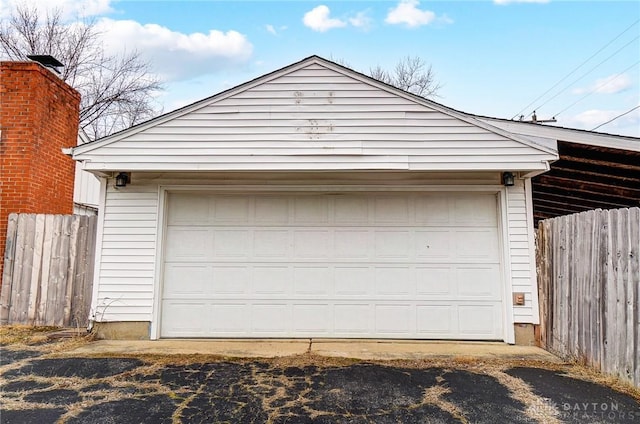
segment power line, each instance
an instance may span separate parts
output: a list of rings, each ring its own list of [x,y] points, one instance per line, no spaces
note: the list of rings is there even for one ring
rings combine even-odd
[[[588,58],[566,75],[549,89],[535,99],[512,117],[511,119],[513,119],[531,106],[537,101],[543,97],[564,81],[598,54],[618,39],[629,30],[634,26],[640,22],[640,19],[638,19],[629,26],[610,41],[598,50]]]
[[[593,131],[616,120],[630,113],[639,108],[640,108],[640,105],[638,105],[633,108],[623,113],[618,115],[611,119],[591,129],[590,131]]]
[[[552,97],[545,102],[540,105],[536,108],[537,110],[541,108],[548,103],[553,100],[566,91],[570,87],[590,73],[597,68],[602,64],[607,61],[636,40],[640,39],[640,34],[626,44],[621,47],[612,54],[600,62],[578,78],[573,81]],[[636,65],[634,64],[632,67]]]
[[[581,101],[595,93],[600,89],[608,85],[623,75],[627,71],[640,63],[640,60],[639,60],[618,74],[613,78],[602,83],[597,86],[592,90],[557,113],[552,116],[556,117],[570,108]]]

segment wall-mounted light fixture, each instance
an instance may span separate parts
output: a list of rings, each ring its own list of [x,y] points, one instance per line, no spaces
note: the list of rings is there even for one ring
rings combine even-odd
[[[504,172],[502,175],[502,182],[504,186],[514,186],[515,182],[515,177],[513,173],[509,172]]]
[[[115,181],[115,187],[121,188],[122,187],[126,187],[126,186],[130,181],[130,177],[128,173],[121,172],[116,176]]]

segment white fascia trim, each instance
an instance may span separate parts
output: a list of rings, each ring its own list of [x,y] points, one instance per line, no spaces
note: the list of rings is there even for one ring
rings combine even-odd
[[[473,172],[477,171],[498,172],[508,171],[531,172],[538,171],[545,172],[549,170],[549,165],[548,161],[498,164],[494,163],[486,164],[468,162],[455,164],[447,163],[427,163],[400,161],[385,161],[378,159],[370,162],[366,161],[340,162],[329,161],[325,162],[318,161],[314,162],[277,162],[259,161],[257,157],[253,157],[254,162],[231,163],[227,162],[192,163],[150,162],[142,163],[138,162],[114,163],[91,161],[84,161],[83,170],[95,173],[103,172],[166,171],[182,172],[213,171],[353,171],[368,171],[372,172],[381,171],[430,171]]]
[[[522,178],[532,178],[539,175],[543,174],[549,171],[550,170],[550,166],[548,162],[542,162],[546,165],[546,169],[542,170],[538,170],[529,172],[524,174],[522,174]]]

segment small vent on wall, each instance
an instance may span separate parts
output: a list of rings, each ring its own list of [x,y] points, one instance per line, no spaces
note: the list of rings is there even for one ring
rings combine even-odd
[[[41,64],[47,68],[51,69],[51,70],[60,77],[61,73],[58,68],[65,67],[62,63],[52,56],[50,55],[27,55],[27,59],[28,58],[32,60]]]

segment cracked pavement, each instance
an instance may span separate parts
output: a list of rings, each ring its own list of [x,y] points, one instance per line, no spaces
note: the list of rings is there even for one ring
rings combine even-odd
[[[522,423],[599,423],[640,422],[640,403],[637,398],[602,385],[571,376],[559,364],[529,363],[472,360],[408,361],[380,362],[330,359],[314,355],[306,355],[274,359],[244,359],[164,357],[71,357],[36,346],[3,346],[0,355],[1,423],[220,423],[490,423],[499,422]]]

